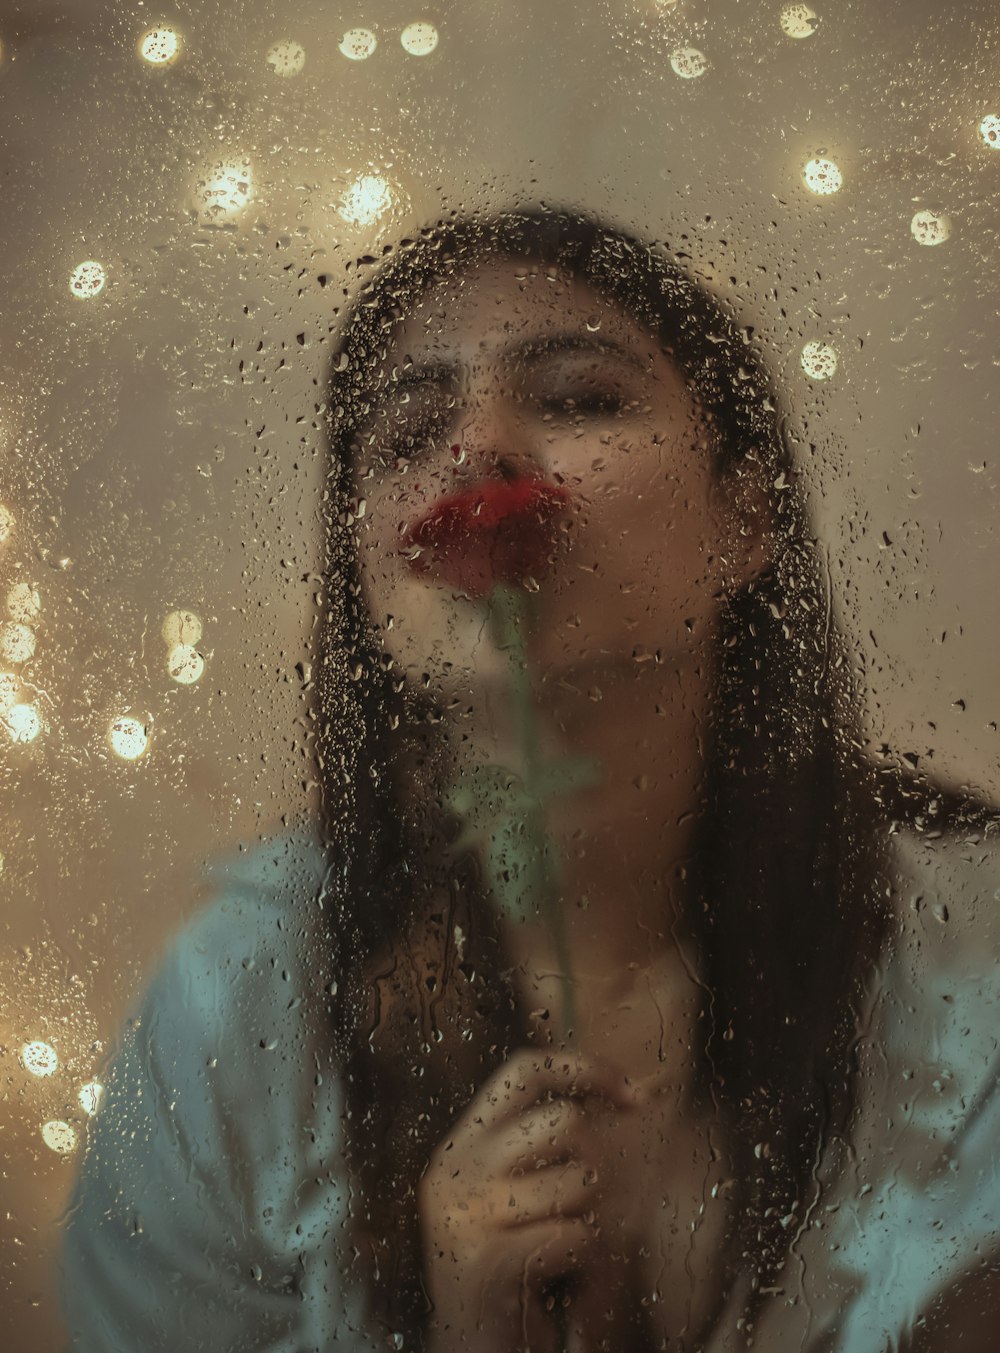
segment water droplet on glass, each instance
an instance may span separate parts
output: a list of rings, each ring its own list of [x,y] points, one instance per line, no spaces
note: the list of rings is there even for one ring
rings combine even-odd
[[[0,544],[5,543],[9,538],[14,528],[15,520],[13,514],[7,507],[0,505]]]

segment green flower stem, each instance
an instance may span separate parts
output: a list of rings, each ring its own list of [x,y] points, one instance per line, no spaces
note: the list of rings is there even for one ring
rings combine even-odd
[[[551,935],[562,984],[562,1020],[565,1037],[571,1039],[575,1025],[575,994],[568,940],[560,895],[558,864],[546,830],[543,802],[547,792],[540,761],[534,696],[525,647],[524,633],[529,620],[530,595],[522,589],[500,584],[493,589],[488,604],[488,615],[493,642],[508,658],[513,712],[523,767],[523,785],[529,803],[523,823],[535,901]]]

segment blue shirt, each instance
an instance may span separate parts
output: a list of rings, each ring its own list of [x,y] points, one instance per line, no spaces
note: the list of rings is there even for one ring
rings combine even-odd
[[[333,1348],[368,1351],[376,1344],[363,1330],[363,1292],[353,1275],[348,1226],[349,1188],[343,1154],[343,1091],[332,1051],[324,855],[308,837],[284,839],[215,869],[221,895],[176,938],[121,1043],[90,1135],[84,1169],[69,1212],[63,1258],[64,1306],[74,1353],[315,1353]]]
[[[349,1232],[350,1183],[344,1161],[344,1091],[333,1048],[328,860],[316,842],[302,835],[273,842],[214,869],[220,896],[175,939],[113,1061],[68,1222],[64,1256],[64,1301],[74,1353],[312,1353],[392,1347],[391,1333],[366,1330],[366,1288]],[[898,839],[894,875],[900,902],[896,945],[875,975],[866,1025],[859,1030],[858,1106],[851,1143],[832,1143],[816,1174],[817,1196],[805,1200],[788,1233],[792,1255],[782,1287],[769,1294],[754,1320],[756,1343],[774,1353],[881,1353],[959,1276],[1000,1245],[1000,892],[993,844],[945,850],[933,843]],[[740,1285],[707,1346],[714,1353],[745,1346],[739,1321],[749,1292]]]

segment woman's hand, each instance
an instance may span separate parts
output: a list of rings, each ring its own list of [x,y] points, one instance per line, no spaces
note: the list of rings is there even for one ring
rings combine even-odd
[[[601,1104],[603,1120],[633,1113],[636,1099],[621,1073],[582,1055],[527,1050],[514,1055],[487,1081],[450,1132],[441,1140],[420,1183],[418,1200],[427,1281],[432,1302],[430,1348],[436,1353],[473,1349],[478,1353],[555,1353],[558,1347],[556,1319],[546,1307],[546,1291],[558,1278],[585,1270],[599,1249],[600,1164],[605,1147],[600,1130],[595,1131],[587,1105]]]

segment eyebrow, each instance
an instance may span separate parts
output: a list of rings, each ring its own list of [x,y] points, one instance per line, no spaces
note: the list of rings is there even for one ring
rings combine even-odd
[[[540,360],[559,354],[577,352],[616,357],[643,374],[648,374],[648,368],[637,354],[612,339],[570,332],[549,337],[531,338],[514,343],[503,349],[502,355],[505,360],[515,359]],[[458,365],[444,363],[411,364],[397,376],[390,387],[393,393],[424,383],[445,384],[456,379]]]

